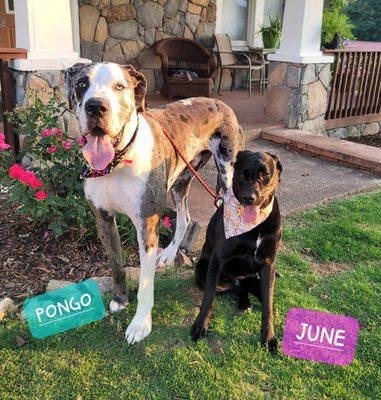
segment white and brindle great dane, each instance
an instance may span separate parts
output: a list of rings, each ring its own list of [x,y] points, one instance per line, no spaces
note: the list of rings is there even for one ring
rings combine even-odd
[[[128,344],[138,342],[150,334],[152,325],[151,312],[154,300],[154,277],[156,265],[163,266],[171,264],[174,260],[189,223],[188,199],[189,187],[193,177],[164,134],[163,129],[168,132],[182,153],[197,171],[204,166],[213,154],[219,173],[219,184],[223,191],[232,184],[233,166],[238,151],[244,149],[244,136],[233,111],[221,101],[205,98],[195,98],[177,101],[158,109],[153,109],[138,113],[136,103],[137,98],[144,98],[146,91],[146,79],[130,65],[124,66],[111,63],[96,63],[92,64],[77,64],[65,71],[69,101],[76,110],[81,130],[87,141],[82,153],[92,171],[102,171],[115,161],[116,155],[128,149],[123,158],[109,174],[85,180],[84,188],[86,197],[95,215],[99,236],[105,248],[111,264],[114,283],[114,295],[109,308],[113,312],[121,310],[129,303],[122,258],[121,246],[115,220],[115,213],[125,213],[136,227],[140,259],[140,270],[137,311],[125,334]],[[158,254],[158,229],[161,216],[165,209],[166,193],[171,190],[177,212],[176,229],[173,239],[167,248]],[[133,161],[128,164],[124,159]]]

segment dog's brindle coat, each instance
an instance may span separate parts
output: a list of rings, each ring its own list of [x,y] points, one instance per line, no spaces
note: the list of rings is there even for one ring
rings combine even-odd
[[[219,171],[220,183],[223,189],[232,184],[234,162],[237,154],[244,146],[243,133],[232,110],[221,101],[204,98],[193,98],[169,104],[160,109],[153,109],[137,114],[136,99],[141,98],[143,105],[146,88],[145,77],[130,66],[123,66],[111,63],[77,64],[65,72],[69,101],[75,108],[83,134],[100,134],[109,135],[117,150],[123,148],[131,139],[139,121],[139,128],[134,142],[124,158],[133,161],[127,165],[122,161],[108,176],[86,179],[84,188],[86,196],[96,217],[98,232],[110,260],[114,282],[114,297],[110,304],[110,311],[120,311],[129,302],[123,266],[120,241],[115,221],[115,213],[127,214],[136,227],[140,259],[140,271],[137,312],[126,331],[126,338],[130,344],[140,341],[152,331],[151,310],[153,306],[154,286],[154,274],[156,265],[164,266],[173,262],[190,220],[188,208],[188,194],[192,176],[163,133],[164,128],[172,136],[179,149],[198,171],[213,155]],[[157,256],[159,220],[165,208],[166,193],[171,189],[177,213],[176,230],[173,240],[165,250]],[[96,106],[95,112],[88,113],[88,104]]]
[[[255,294],[262,303],[262,315],[261,338],[262,345],[267,343],[271,352],[276,352],[277,346],[273,325],[273,298],[275,274],[275,260],[281,236],[280,217],[278,202],[274,195],[279,181],[282,167],[277,157],[267,153],[244,151],[238,153],[234,168],[233,191],[236,198],[242,205],[253,204],[264,209],[274,197],[273,208],[267,219],[255,228],[243,234],[225,239],[223,215],[223,205],[218,209],[213,216],[208,226],[206,239],[200,259],[195,270],[197,283],[205,292],[199,314],[192,327],[191,334],[193,339],[197,340],[206,334],[208,327],[215,293],[233,290],[238,294],[238,306],[242,311],[250,307],[249,293]],[[255,275],[259,272],[260,278]]]

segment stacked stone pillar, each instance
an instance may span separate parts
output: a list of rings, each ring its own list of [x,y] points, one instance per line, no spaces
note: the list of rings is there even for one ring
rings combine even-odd
[[[325,63],[305,64],[286,62],[272,61],[269,66],[268,83],[268,91],[266,95],[266,99],[265,112],[268,117],[275,119],[284,123],[287,128],[305,130],[314,133],[324,133],[324,118],[327,107],[328,92],[330,80],[330,64]]]

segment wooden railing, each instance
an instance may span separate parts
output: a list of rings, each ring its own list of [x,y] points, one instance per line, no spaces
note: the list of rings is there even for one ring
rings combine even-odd
[[[381,51],[339,50],[332,50],[327,53],[335,56],[335,61],[332,73],[332,80],[326,115],[326,128],[342,125],[347,125],[358,124],[381,120]]]

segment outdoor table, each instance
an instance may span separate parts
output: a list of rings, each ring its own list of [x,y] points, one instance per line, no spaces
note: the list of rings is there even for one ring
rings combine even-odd
[[[12,125],[8,122],[6,116],[5,118],[5,113],[13,110],[15,104],[13,99],[12,92],[11,78],[8,64],[9,60],[19,59],[27,57],[27,51],[23,49],[17,48],[0,48],[0,79],[1,91],[3,120],[4,126],[4,131],[6,138],[7,143],[11,146],[14,156],[18,149],[18,140],[15,138]]]

